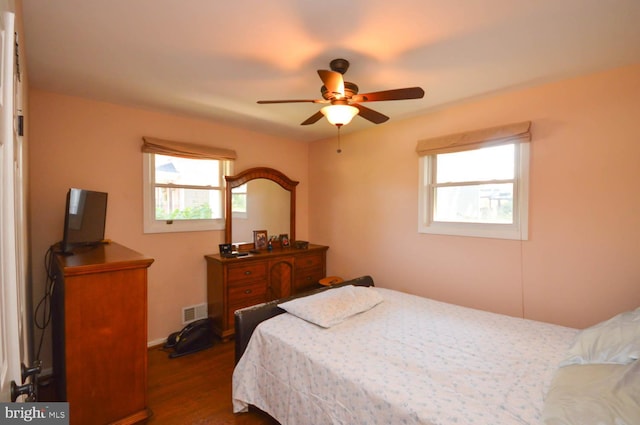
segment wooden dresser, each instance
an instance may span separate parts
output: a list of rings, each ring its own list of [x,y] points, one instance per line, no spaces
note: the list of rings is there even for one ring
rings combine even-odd
[[[76,249],[73,255],[56,255],[54,266],[56,281],[52,298],[53,376],[57,400],[69,402],[70,424],[105,424],[109,423],[128,424],[146,420],[150,415],[147,404],[147,270],[154,260],[116,243]]]
[[[234,333],[234,313],[237,309],[284,297],[318,287],[318,283],[326,274],[326,258],[327,246],[309,244],[308,249],[282,248],[274,248],[273,250],[236,258],[223,258],[218,254],[205,256],[207,263],[207,280],[208,314],[213,320],[215,333],[223,339],[229,339]]]

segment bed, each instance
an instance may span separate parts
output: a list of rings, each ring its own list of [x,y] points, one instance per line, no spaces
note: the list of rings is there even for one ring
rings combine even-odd
[[[635,361],[640,353],[640,309],[621,317],[629,323],[625,346],[619,341],[621,332],[611,331],[606,325],[621,327],[620,320],[602,324],[593,344],[594,334],[582,341],[585,331],[461,307],[374,286],[372,278],[365,276],[306,296],[280,300],[236,312],[236,366],[233,376],[233,408],[236,413],[246,412],[251,405],[261,409],[283,424],[425,424],[432,425],[467,424],[490,425],[528,424],[640,424],[640,362]],[[613,334],[617,350],[608,346],[600,334]]]

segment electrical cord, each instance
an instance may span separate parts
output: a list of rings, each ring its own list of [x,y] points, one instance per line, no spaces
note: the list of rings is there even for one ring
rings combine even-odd
[[[43,296],[36,306],[34,313],[34,323],[37,328],[41,330],[40,340],[38,346],[35,358],[39,360],[44,338],[45,331],[51,321],[52,313],[51,301],[55,285],[55,275],[53,271],[54,251],[55,245],[50,246],[45,255],[44,260],[46,275],[45,291]],[[38,317],[41,312],[41,321],[38,320]]]

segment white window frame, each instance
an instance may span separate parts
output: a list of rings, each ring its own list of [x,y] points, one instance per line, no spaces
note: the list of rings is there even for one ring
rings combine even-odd
[[[232,216],[233,218],[242,219],[246,219],[248,218],[248,214],[246,210],[246,204],[248,196],[248,191],[247,193],[248,188],[247,183],[242,184],[244,185],[237,186],[236,187],[232,189],[232,193],[231,194],[232,198],[239,195],[244,195],[245,199],[245,211],[241,211],[233,210],[232,206]],[[238,192],[237,189],[242,187],[244,186],[244,192]],[[232,205],[233,206],[233,202]]]
[[[419,215],[418,232],[428,234],[463,236],[519,240],[528,240],[528,211],[530,142],[515,143],[514,168],[515,173],[514,177],[513,224],[448,222],[437,222],[433,220],[434,198],[435,189],[433,183],[435,179],[434,172],[435,155],[420,156],[419,161]]]
[[[180,232],[201,231],[224,230],[225,226],[225,182],[224,175],[232,175],[233,167],[233,161],[221,159],[220,176],[222,196],[222,217],[218,219],[171,220],[156,220],[155,217],[155,154],[143,152],[143,199],[144,233],[157,233]]]

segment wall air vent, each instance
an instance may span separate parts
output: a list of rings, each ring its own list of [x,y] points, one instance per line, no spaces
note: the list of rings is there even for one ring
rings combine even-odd
[[[190,306],[182,308],[182,317],[183,325],[193,321],[206,318],[208,314],[207,309],[207,304],[200,304],[198,305]]]

